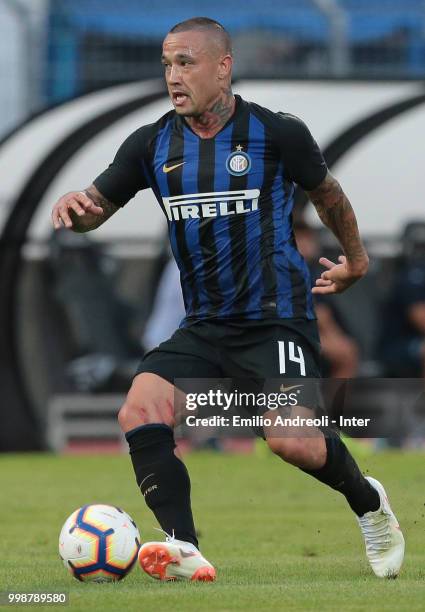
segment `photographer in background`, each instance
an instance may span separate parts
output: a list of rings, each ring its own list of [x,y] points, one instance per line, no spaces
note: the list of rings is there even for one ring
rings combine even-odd
[[[387,376],[396,377],[425,377],[425,221],[412,221],[406,225],[402,238],[403,248],[403,256],[388,300],[383,307],[383,323],[380,336],[379,349],[380,357],[385,366]]]

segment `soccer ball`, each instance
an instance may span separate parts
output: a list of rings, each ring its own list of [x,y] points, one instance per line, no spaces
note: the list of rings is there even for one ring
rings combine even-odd
[[[81,581],[110,582],[121,580],[131,571],[137,559],[140,546],[140,536],[136,525],[129,515],[119,508],[113,506],[100,504],[84,505],[72,513],[63,526],[59,538],[59,554],[65,566],[75,578]]]

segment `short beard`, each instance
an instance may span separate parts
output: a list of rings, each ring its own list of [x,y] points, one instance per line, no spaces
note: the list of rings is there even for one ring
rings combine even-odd
[[[202,114],[193,112],[185,111],[187,112],[183,111],[182,112],[175,109],[176,112],[179,116],[191,118],[197,118],[201,116],[201,115]]]
[[[182,109],[176,109],[174,106],[176,112],[179,116],[191,118],[198,118],[203,114],[195,110],[191,111],[186,111]]]

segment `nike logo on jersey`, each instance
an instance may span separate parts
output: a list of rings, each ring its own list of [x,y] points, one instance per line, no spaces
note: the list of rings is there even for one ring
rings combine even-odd
[[[186,163],[187,162],[180,162],[182,163],[175,164],[171,166],[166,166],[168,165],[164,164],[162,169],[164,173],[168,173],[178,168]]]
[[[162,198],[167,216],[170,221],[177,221],[192,218],[203,218],[234,215],[245,214],[258,210],[258,202],[260,195],[260,189],[247,189],[245,190],[240,190],[221,192],[198,193],[167,197]]]

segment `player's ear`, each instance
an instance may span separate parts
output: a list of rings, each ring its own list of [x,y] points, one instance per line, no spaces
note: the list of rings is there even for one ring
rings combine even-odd
[[[217,72],[218,78],[219,80],[223,80],[229,78],[231,74],[233,62],[233,58],[229,55],[224,55],[220,60],[218,68],[218,74]]]

